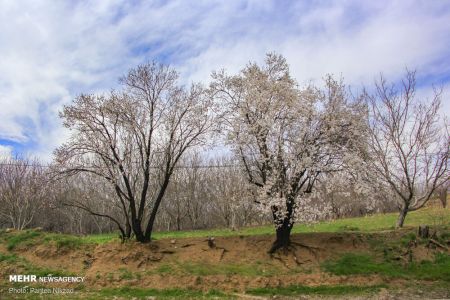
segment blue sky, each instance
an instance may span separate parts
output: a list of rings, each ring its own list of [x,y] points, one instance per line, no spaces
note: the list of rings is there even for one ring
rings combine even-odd
[[[264,0],[234,1],[120,1],[116,0],[94,1],[29,1],[1,0],[0,8],[0,155],[18,154],[36,156],[46,161],[50,161],[53,150],[67,138],[68,134],[58,117],[58,111],[80,93],[101,93],[117,86],[117,79],[130,68],[141,62],[155,59],[172,65],[180,71],[183,84],[193,81],[208,82],[211,71],[223,68],[235,73],[249,61],[261,61],[267,52],[276,51],[287,58],[294,76],[300,83],[317,82],[327,73],[342,75],[349,84],[356,88],[373,83],[374,78],[383,72],[389,80],[399,80],[407,67],[418,71],[419,83],[418,96],[428,97],[432,84],[445,87],[443,113],[450,114],[450,1],[268,1]]]

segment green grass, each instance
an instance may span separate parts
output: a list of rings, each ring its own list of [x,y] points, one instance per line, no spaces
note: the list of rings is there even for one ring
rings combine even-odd
[[[175,272],[174,267],[168,264],[163,264],[159,266],[158,266],[155,271],[156,274],[168,274],[173,273]]]
[[[333,232],[370,232],[393,229],[397,218],[397,213],[387,213],[355,218],[348,218],[321,222],[310,225],[298,224],[294,225],[292,233]],[[101,244],[113,241],[119,241],[118,233],[99,234],[83,236],[76,236],[63,234],[39,232],[31,230],[27,230],[9,233],[0,232],[0,238],[6,241],[8,250],[11,250],[20,244],[31,245],[36,242],[38,238],[43,237],[44,241],[56,243],[58,248],[76,248],[86,244]],[[221,229],[182,231],[156,232],[152,235],[154,239],[200,238],[209,236],[222,237],[231,236],[270,235],[274,235],[274,228],[271,224],[262,226],[246,227],[239,230]],[[427,207],[420,210],[409,213],[406,218],[405,227],[416,227],[421,224],[446,226],[450,225],[450,208],[445,209],[432,207]]]
[[[8,250],[12,250],[21,244],[29,245],[33,244],[34,240],[38,237],[41,236],[41,232],[29,230],[25,230],[12,235],[2,235],[6,241],[6,245]]]
[[[150,296],[157,297],[157,299],[199,299],[210,298],[227,297],[227,295],[221,292],[216,290],[212,290],[205,292],[195,290],[187,289],[166,289],[162,290],[152,289],[135,288],[127,287],[123,287],[121,288],[108,288],[100,290],[95,293],[99,296],[104,297],[123,297],[130,298],[145,299]],[[97,298],[99,299],[103,299],[103,298]],[[96,298],[92,298],[93,299],[98,299]]]
[[[57,249],[75,249],[80,248],[82,244],[87,244],[87,242],[80,238],[76,236],[70,235],[51,233],[46,233],[45,237],[43,238],[44,242],[50,243],[54,243],[56,245]]]
[[[416,241],[417,239],[417,237],[415,233],[411,232],[401,237],[400,242],[401,245],[405,247],[406,246],[411,242]]]
[[[120,268],[119,271],[120,275],[119,273],[119,279],[122,280],[129,280],[133,279],[133,273],[129,270],[125,268]]]
[[[365,294],[378,292],[382,288],[386,286],[382,285],[364,286],[343,285],[331,286],[327,285],[315,286],[310,286],[295,285],[286,287],[264,288],[259,288],[247,290],[247,293],[255,295],[259,295],[263,296],[272,295],[293,296],[298,295],[324,295],[331,296],[355,294]]]
[[[348,218],[321,222],[311,225],[295,224],[291,233],[329,232],[337,232],[354,231],[369,232],[393,229],[398,215],[397,213],[388,213],[386,214],[376,214],[369,216],[353,218]],[[235,231],[228,229],[221,229],[186,231],[156,232],[153,235],[155,239],[174,238],[202,237],[213,236],[217,237],[222,236],[246,236],[253,235],[274,234],[274,227],[271,225],[264,225],[266,226],[248,227]],[[427,207],[420,210],[408,213],[405,222],[405,227],[416,227],[422,224],[435,225],[450,225],[450,208],[445,209],[432,207]]]
[[[0,253],[0,262],[5,262],[9,264],[11,264],[17,262],[18,258],[15,254],[6,254]]]
[[[395,261],[384,260],[382,261],[376,261],[371,255],[365,254],[357,254],[349,253],[334,261],[326,261],[322,266],[326,271],[336,275],[345,275],[362,274],[360,275],[377,274],[382,275],[387,277],[406,278],[426,280],[438,280],[450,282],[450,255],[437,253],[434,261],[423,261],[419,263],[413,262],[406,265],[403,265]]]
[[[8,233],[2,231],[0,235],[0,243],[2,239],[6,245],[7,249],[11,251],[20,246],[24,246],[29,247],[41,243],[52,243],[56,245],[57,249],[79,249],[82,245],[95,244],[100,244],[108,242],[115,239],[116,235],[114,234],[108,234],[96,235],[80,236],[65,234],[47,232],[35,231],[31,229],[20,231],[15,231]]]
[[[149,289],[139,288],[124,287],[120,288],[107,288],[95,291],[84,291],[83,293],[65,294],[47,294],[43,299],[41,294],[22,294],[11,295],[12,299],[25,299],[29,300],[54,299],[73,299],[94,300],[117,299],[165,299],[235,299],[236,297],[228,295],[216,290],[212,290],[205,292],[187,289],[169,289],[165,290]]]
[[[80,237],[79,237],[84,243],[91,244],[89,243],[96,244],[103,244],[111,241],[114,240],[120,241],[119,234],[114,232],[110,233],[98,234],[93,234]]]

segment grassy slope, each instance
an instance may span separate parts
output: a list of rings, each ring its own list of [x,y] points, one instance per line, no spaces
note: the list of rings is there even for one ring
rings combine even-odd
[[[298,224],[294,226],[292,233],[324,232],[361,231],[366,232],[393,229],[397,218],[397,213],[387,213],[355,218],[348,218],[322,222],[311,225],[306,225]],[[267,226],[248,227],[233,231],[229,229],[212,229],[206,230],[184,231],[157,232],[153,235],[155,239],[172,238],[204,237],[211,236],[228,236],[274,234],[274,229],[272,225],[265,225]],[[427,207],[422,209],[408,214],[405,223],[405,227],[412,226],[417,226],[421,224],[436,225],[450,225],[450,206],[446,209],[431,207]],[[98,235],[90,235],[82,238],[88,242],[103,243],[115,238],[118,234],[100,234]]]
[[[435,261],[422,264],[413,264],[407,269],[399,268],[398,263],[388,260],[380,262],[374,260],[366,254],[356,253],[351,253],[337,260],[325,262],[322,268],[328,272],[338,275],[365,274],[379,274],[387,277],[408,279],[433,280],[440,279],[447,283],[450,279],[450,256],[437,256]],[[2,234],[0,237],[10,254],[0,254],[0,262],[11,264],[16,263],[22,265],[24,270],[30,273],[43,273],[51,271],[36,268],[30,263],[12,253],[16,247],[37,242],[54,243],[59,247],[75,248],[82,244],[100,244],[116,239],[116,234],[89,235],[84,237],[32,231],[23,231],[15,234],[8,238]],[[353,231],[368,232],[392,229],[396,219],[396,213],[389,213],[357,218],[350,218],[318,223],[310,226],[298,225],[294,227],[293,233],[310,232],[334,232]],[[155,290],[136,288],[107,288],[97,291],[85,291],[84,295],[91,299],[103,299],[116,294],[126,298],[154,295],[158,298],[182,298],[191,297],[195,299],[201,298],[230,297],[223,294],[219,291],[202,292],[189,290]],[[279,288],[263,288],[250,290],[246,292],[256,295],[298,295],[302,294],[319,295],[334,295],[374,293],[385,286],[320,286],[316,287],[300,286]],[[235,231],[224,229],[155,233],[156,239],[170,238],[248,235],[273,234],[273,226],[250,227]],[[416,226],[420,224],[427,224],[437,226],[450,226],[450,208],[444,209],[429,207],[408,215],[405,226]],[[197,267],[188,265],[184,271],[188,274],[202,276],[214,271],[223,274],[215,270],[220,266],[207,266],[209,273],[204,274],[198,271]],[[232,274],[249,275],[245,268],[236,268],[232,266],[221,266],[226,269],[224,274]],[[58,274],[57,270],[52,270],[53,274]],[[162,269],[161,276],[166,272]],[[392,245],[384,245],[388,248]],[[169,270],[170,274],[175,270]],[[233,267],[231,271],[227,269]]]
[[[328,232],[340,232],[351,231],[370,232],[393,229],[397,217],[397,213],[388,213],[386,214],[376,214],[369,216],[353,218],[349,218],[320,222],[312,225],[296,224],[291,233]],[[274,234],[274,229],[272,225],[246,227],[238,230],[222,229],[195,230],[189,231],[178,231],[156,232],[153,234],[154,239],[178,238],[189,238],[215,236],[248,236],[255,235]],[[422,209],[408,214],[405,223],[405,227],[416,227],[421,224],[425,224],[436,226],[450,225],[450,207],[443,209],[439,207],[427,207]],[[71,235],[51,233],[45,233],[44,241],[49,242],[53,242],[62,247],[74,247],[80,244],[102,244],[117,239],[118,241],[118,233],[113,233],[88,235],[79,237]],[[42,236],[41,232],[29,231],[24,232],[7,241],[7,247],[10,251],[18,244],[29,242],[34,238]]]

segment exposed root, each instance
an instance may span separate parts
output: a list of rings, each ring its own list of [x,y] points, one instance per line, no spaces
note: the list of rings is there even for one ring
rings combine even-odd
[[[281,249],[288,250],[290,243],[286,243],[274,242],[271,247],[267,253],[271,255],[275,253],[279,250]]]
[[[430,239],[429,242],[429,244],[433,244],[439,247],[448,251],[449,250],[448,247],[447,247],[444,245],[433,239]]]
[[[167,254],[174,254],[175,252],[176,251],[168,250],[164,250],[160,251],[160,253]]]
[[[219,260],[220,262],[223,258],[225,254],[225,252],[228,252],[228,250],[224,248],[219,248],[222,249],[222,252],[220,256]]]
[[[307,249],[317,260],[318,258],[317,251],[320,250],[322,250],[322,248],[313,246],[306,245],[298,242],[291,242],[291,247],[295,249],[296,249],[293,245],[299,246],[299,247]]]
[[[140,261],[137,266],[137,268],[139,268],[147,262],[147,260],[145,259],[141,261]]]
[[[208,237],[208,239],[206,239],[209,249],[212,249],[222,250],[219,260],[220,261],[222,260],[225,254],[225,252],[229,252],[228,251],[227,249],[222,247],[218,247],[216,244],[215,239],[214,237]],[[206,249],[202,248],[203,251],[207,251],[208,249]],[[184,246],[186,247],[190,245],[188,244]]]
[[[295,247],[291,247],[292,249],[291,253],[293,254],[294,260],[297,266],[301,265],[303,263],[300,263],[296,254],[296,249]]]
[[[318,250],[322,250],[323,248],[315,246],[306,245],[298,242],[291,242],[291,244],[299,246],[304,248]]]
[[[148,263],[150,261],[155,262],[159,262],[161,259],[162,261],[163,255],[160,256],[147,256],[142,260],[138,263],[137,267],[139,268],[143,265]]]
[[[283,264],[286,268],[290,269],[290,268],[286,262],[279,256],[276,256],[272,254],[271,257],[272,258],[278,260],[282,263],[283,263]]]
[[[280,255],[277,256],[274,254],[280,252],[277,250],[283,250],[285,255],[292,254],[293,258],[294,261],[297,266],[299,266],[304,263],[311,260],[304,261],[306,262],[301,262],[298,257],[296,252],[297,250],[298,249],[294,246],[292,245],[288,245],[290,246],[278,248],[275,252],[276,253],[270,253],[270,257],[274,259],[278,260],[283,263],[283,264],[286,268],[290,269],[289,265],[282,259]]]

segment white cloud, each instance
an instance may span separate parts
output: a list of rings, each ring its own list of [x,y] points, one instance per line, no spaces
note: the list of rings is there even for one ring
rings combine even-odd
[[[267,51],[276,51],[285,55],[291,65],[292,72],[301,84],[311,79],[318,80],[326,73],[341,75],[352,85],[370,84],[379,72],[383,72],[389,79],[396,80],[403,74],[405,67],[417,68],[420,76],[427,77],[430,82],[450,77],[450,62],[447,58],[450,51],[450,4],[443,2],[401,1],[397,2],[387,1],[368,2],[352,1],[327,2],[231,1],[172,1],[165,4],[161,1],[132,2],[128,1],[11,1],[0,3],[0,57],[0,143],[4,139],[34,145],[28,150],[48,160],[54,148],[66,139],[68,133],[62,127],[57,115],[62,106],[80,93],[102,91],[116,86],[118,77],[137,63],[157,57],[177,67],[182,74],[183,81],[208,81],[211,71],[223,68],[235,73],[250,60],[261,61]],[[444,107],[450,114],[450,109],[444,98]]]
[[[0,145],[0,159],[7,159],[12,157],[12,147],[8,146],[6,146]]]

